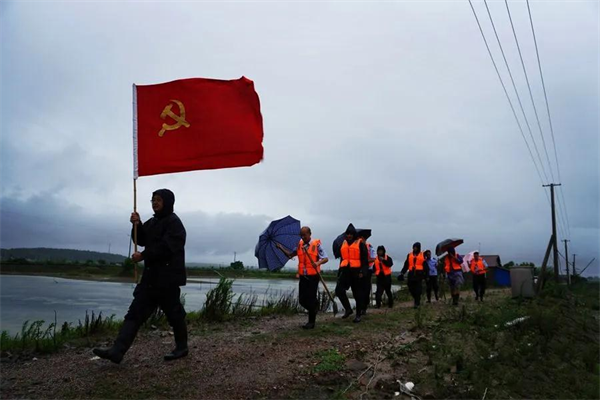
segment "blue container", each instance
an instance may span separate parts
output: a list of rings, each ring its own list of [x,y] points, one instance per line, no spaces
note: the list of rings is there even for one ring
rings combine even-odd
[[[496,285],[500,286],[504,286],[508,287],[511,286],[511,282],[510,271],[509,269],[499,268],[495,268],[494,279]]]

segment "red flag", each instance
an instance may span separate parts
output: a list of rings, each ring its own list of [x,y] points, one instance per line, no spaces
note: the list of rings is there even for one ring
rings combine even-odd
[[[134,85],[134,177],[195,170],[248,166],[261,162],[263,155],[263,130],[259,99],[251,80],[243,77],[236,80],[221,80],[198,78],[185,79],[159,84],[138,86]]]

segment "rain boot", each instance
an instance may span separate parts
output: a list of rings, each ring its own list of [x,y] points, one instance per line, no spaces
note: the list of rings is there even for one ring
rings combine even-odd
[[[184,318],[177,323],[173,325],[174,336],[176,345],[175,349],[170,353],[164,356],[164,361],[170,361],[178,359],[187,356],[189,352],[187,342],[188,338],[187,325]]]
[[[459,295],[458,294],[454,294],[453,296],[452,294],[453,301],[453,305],[457,306],[458,304]]]
[[[315,324],[317,311],[317,306],[315,306],[314,310],[310,311],[309,312],[309,318],[308,322],[304,325],[301,327],[304,329],[313,329],[315,328]]]
[[[139,324],[135,321],[126,319],[123,324],[115,341],[112,347],[108,348],[97,348],[93,349],[93,353],[98,357],[109,360],[114,363],[119,364],[122,360],[125,354],[131,346],[139,329]]]
[[[106,359],[114,363],[119,364],[122,360],[124,355],[120,353],[115,350],[113,346],[109,348],[94,348],[93,350],[93,354],[103,359]]]

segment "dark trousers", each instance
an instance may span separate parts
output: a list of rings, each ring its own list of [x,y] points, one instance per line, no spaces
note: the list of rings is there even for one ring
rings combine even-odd
[[[476,298],[483,300],[484,292],[485,294],[486,284],[486,278],[485,274],[474,274],[473,277],[473,288],[475,292],[476,296]]]
[[[123,354],[129,349],[134,340],[139,329],[158,307],[164,312],[170,325],[173,327],[175,340],[178,348],[187,347],[187,328],[185,320],[186,313],[180,299],[180,288],[177,286],[165,288],[150,287],[148,284],[138,284],[135,289],[133,294],[134,298],[125,317],[124,323],[115,341],[114,346],[116,350]]]
[[[412,296],[414,300],[414,305],[419,307],[421,298],[422,292],[422,279],[416,277],[412,279],[408,279],[407,284],[409,291]]]
[[[299,282],[299,302],[301,306],[305,308],[308,312],[309,316],[309,322],[314,323],[316,319],[317,309],[318,308],[317,295],[319,282],[320,280],[318,275],[310,275],[308,276],[301,276]]]
[[[385,290],[385,294],[386,293],[388,301],[388,305],[390,308],[393,307],[393,297],[391,289],[392,279],[392,275],[387,275],[381,274],[377,276],[376,306],[380,308],[382,301],[382,295]]]
[[[438,293],[439,289],[438,282],[438,277],[437,275],[435,276],[429,276],[426,281],[426,285],[427,297],[428,301],[431,301],[431,296],[433,290],[435,297],[436,300],[438,300]]]
[[[360,277],[361,268],[354,268],[347,267],[343,268],[340,268],[338,275],[338,279],[335,291],[336,295],[340,300],[345,310],[348,311],[352,309],[346,292],[351,287],[356,304],[357,315],[361,315],[365,308],[365,302],[363,293],[365,288],[364,277]]]

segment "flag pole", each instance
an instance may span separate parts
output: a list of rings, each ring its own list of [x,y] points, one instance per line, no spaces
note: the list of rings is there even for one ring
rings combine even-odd
[[[137,187],[136,182],[138,181],[134,178],[133,180],[134,196],[133,195],[134,201],[134,213],[138,212],[137,211]],[[133,227],[134,252],[135,253],[137,253],[137,231],[138,225],[136,222]],[[138,279],[137,262],[134,262],[134,280],[136,284],[138,283]]]
[[[132,114],[133,130],[133,203],[134,213],[137,213],[137,186],[136,184],[138,176],[138,132],[137,109],[137,94],[136,85],[132,84],[132,105],[133,110]],[[138,224],[134,224],[133,227],[134,253],[137,253],[137,232]],[[138,279],[137,262],[134,262],[134,280],[137,285]]]

